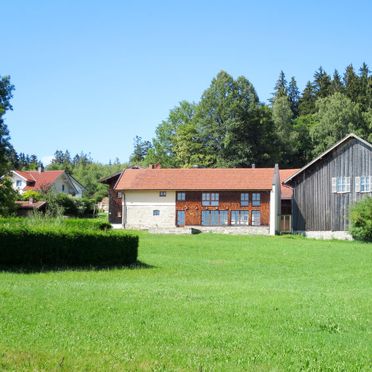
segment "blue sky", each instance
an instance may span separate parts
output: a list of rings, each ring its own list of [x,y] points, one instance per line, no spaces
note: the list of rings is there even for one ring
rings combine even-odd
[[[128,1],[60,0],[56,1],[6,0],[0,2],[2,38],[0,53],[0,75],[10,75],[16,87],[13,102],[14,111],[6,115],[6,121],[11,132],[12,142],[18,152],[34,153],[41,158],[51,156],[56,149],[69,150],[72,154],[89,151],[94,159],[105,162],[118,157],[123,161],[128,159],[135,135],[148,139],[152,138],[156,127],[181,100],[197,101],[214,76],[222,69],[235,76],[245,75],[254,85],[262,102],[269,98],[281,69],[289,78],[294,75],[301,89],[321,64],[328,73],[336,68],[341,71],[352,62],[358,69],[364,60],[372,70],[372,1],[238,1],[234,0],[224,1]]]

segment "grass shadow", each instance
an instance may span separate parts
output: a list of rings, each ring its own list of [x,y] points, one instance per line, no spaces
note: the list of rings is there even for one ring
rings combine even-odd
[[[40,273],[54,272],[75,271],[104,271],[122,269],[138,270],[139,269],[152,269],[157,267],[143,262],[138,260],[135,263],[127,265],[98,265],[66,266],[53,266],[49,265],[35,266],[22,265],[18,266],[8,266],[0,265],[0,272],[27,274]]]

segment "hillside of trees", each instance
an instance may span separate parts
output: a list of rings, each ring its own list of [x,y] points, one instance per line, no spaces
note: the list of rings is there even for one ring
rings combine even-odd
[[[301,93],[294,76],[287,81],[285,74],[281,72],[274,88],[274,93],[268,104],[261,103],[253,85],[244,75],[235,79],[223,70],[214,78],[197,103],[183,101],[170,111],[168,118],[157,126],[155,136],[152,141],[144,140],[140,137],[135,138],[133,151],[130,160],[131,164],[144,165],[160,163],[162,167],[247,167],[254,163],[258,166],[271,166],[275,163],[279,163],[281,167],[301,167],[346,135],[352,132],[371,142],[372,138],[372,77],[365,62],[356,72],[352,65],[347,66],[342,76],[337,70],[331,75],[320,67]]]
[[[253,85],[244,75],[235,79],[223,70],[214,78],[197,103],[184,101],[170,111],[167,119],[157,126],[154,139],[148,141],[136,136],[129,164],[147,166],[151,164],[160,163],[162,167],[248,167],[254,163],[258,166],[272,166],[277,162],[282,167],[301,167],[327,148],[352,131],[372,143],[372,77],[367,65],[365,63],[356,71],[352,65],[347,66],[342,75],[337,70],[331,75],[319,67],[301,93],[294,77],[288,80],[282,71],[274,87],[274,91],[269,103],[261,102]],[[117,159],[113,163],[105,164],[94,161],[90,155],[82,153],[71,156],[69,151],[56,150],[54,159],[47,169],[65,169],[86,187],[86,196],[98,200],[106,195],[106,187],[98,182],[100,178],[116,172],[129,165]],[[12,169],[35,169],[43,165],[36,155],[18,154],[11,144],[9,131],[4,119],[6,112],[12,109],[11,101],[14,89],[9,76],[0,76],[0,176],[5,175]],[[0,178],[0,214],[7,214],[14,206],[14,200],[17,196],[6,177]]]

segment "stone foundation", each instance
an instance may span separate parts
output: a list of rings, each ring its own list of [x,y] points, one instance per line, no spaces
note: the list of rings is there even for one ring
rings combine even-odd
[[[151,233],[168,234],[187,234],[210,233],[226,234],[243,235],[269,235],[269,226],[187,226],[185,227],[177,227],[169,229],[163,228],[152,228],[147,230]]]

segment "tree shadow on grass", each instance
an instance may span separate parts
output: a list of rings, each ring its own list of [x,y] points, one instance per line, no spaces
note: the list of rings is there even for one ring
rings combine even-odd
[[[27,274],[38,273],[56,272],[73,271],[105,271],[123,269],[135,270],[144,269],[152,269],[157,267],[152,265],[144,263],[138,260],[135,263],[127,265],[95,265],[65,266],[43,265],[38,266],[34,265],[32,266],[24,265],[14,266],[16,265],[8,266],[0,265],[0,272],[17,273]]]

